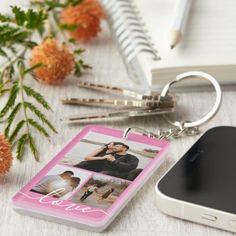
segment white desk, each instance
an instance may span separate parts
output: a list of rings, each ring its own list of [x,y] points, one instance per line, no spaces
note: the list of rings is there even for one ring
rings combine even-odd
[[[62,85],[53,87],[39,84],[31,79],[26,83],[38,89],[47,99],[53,107],[54,113],[49,115],[52,122],[57,128],[59,135],[53,135],[50,143],[44,140],[35,133],[37,144],[40,148],[40,162],[38,163],[33,160],[28,150],[24,156],[22,163],[15,160],[10,172],[6,177],[0,179],[0,236],[73,236],[77,235],[84,236],[101,235],[124,236],[139,235],[155,236],[159,235],[164,236],[178,236],[189,235],[193,236],[208,235],[232,235],[231,233],[169,217],[160,212],[156,207],[156,202],[154,186],[156,182],[176,160],[180,158],[197,139],[199,137],[188,137],[173,141],[168,156],[167,160],[144,186],[104,233],[98,234],[81,230],[63,225],[41,220],[27,216],[20,215],[12,210],[11,203],[11,197],[39,171],[63,146],[65,143],[82,129],[84,125],[65,125],[60,122],[59,118],[67,114],[89,112],[94,112],[100,110],[96,108],[76,107],[62,105],[60,102],[60,97],[65,96],[95,96],[96,94],[87,90],[80,89],[75,86],[76,80],[71,78]],[[82,78],[86,80],[102,83],[116,85],[128,85],[132,88],[132,82],[129,81],[123,64],[107,29],[105,29],[99,38],[85,46],[87,49],[86,56],[87,62],[93,66],[93,70]],[[214,92],[205,92],[190,94],[186,93],[180,95],[182,104],[181,111],[186,115],[189,108],[193,108],[193,113],[190,117],[194,118],[199,115],[195,112],[207,112],[214,100]],[[201,129],[204,131],[211,127],[221,125],[235,125],[236,97],[235,91],[228,91],[224,93],[224,100],[220,111],[214,119]],[[142,127],[151,131],[155,131],[160,127],[164,128],[166,125],[160,117],[156,117],[136,118],[132,118],[128,120],[110,121],[99,123],[102,125],[123,129],[129,126],[137,126]],[[4,129],[1,123],[0,130]]]

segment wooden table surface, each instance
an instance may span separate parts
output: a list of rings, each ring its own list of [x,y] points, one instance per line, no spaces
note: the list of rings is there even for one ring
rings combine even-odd
[[[188,137],[172,141],[166,162],[160,167],[108,228],[105,232],[99,234],[74,228],[61,224],[54,223],[27,216],[21,215],[17,213],[12,209],[11,202],[11,197],[37,173],[67,142],[83,128],[85,124],[73,125],[62,124],[60,120],[65,114],[69,114],[101,111],[97,108],[75,107],[61,105],[60,98],[64,96],[102,96],[103,94],[77,88],[75,78],[69,78],[65,83],[60,86],[48,86],[37,83],[29,78],[27,84],[32,86],[42,93],[51,104],[55,113],[49,114],[50,119],[55,125],[59,134],[53,135],[50,142],[44,140],[35,133],[37,144],[40,148],[40,163],[34,161],[31,155],[27,150],[22,162],[15,160],[9,174],[0,179],[0,236],[45,236],[64,235],[71,236],[78,235],[82,236],[103,235],[121,236],[142,235],[154,236],[158,235],[165,236],[190,235],[194,236],[205,235],[212,235],[216,236],[223,235],[232,235],[231,233],[174,218],[166,215],[159,211],[156,206],[156,199],[154,187],[156,182],[176,160],[178,160],[200,136]],[[84,46],[87,50],[85,54],[86,61],[93,66],[93,70],[82,77],[82,79],[94,82],[121,86],[126,86],[131,88],[136,86],[129,80],[124,66],[117,49],[111,37],[106,25],[104,23],[104,29],[97,39]],[[179,105],[179,110],[185,119],[194,119],[200,117],[210,109],[214,101],[215,96],[214,92],[205,91],[196,93],[180,93]],[[236,93],[233,91],[224,91],[223,102],[221,109],[214,119],[201,128],[202,132],[206,131],[209,128],[222,125],[234,125],[236,121],[235,115],[236,107]],[[132,118],[124,120],[109,120],[98,123],[104,126],[124,129],[128,126],[136,126],[144,128],[151,131],[156,131],[159,127],[163,128],[167,127],[166,123],[158,116],[138,118]],[[4,125],[0,123],[0,130],[3,130]],[[0,100],[0,107],[3,100]]]

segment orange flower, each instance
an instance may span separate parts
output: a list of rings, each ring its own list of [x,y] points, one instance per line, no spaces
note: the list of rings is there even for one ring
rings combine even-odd
[[[62,24],[71,25],[76,25],[79,27],[74,31],[70,31],[69,34],[75,39],[79,41],[85,42],[92,38],[97,36],[98,32],[102,31],[101,30],[100,23],[101,19],[105,19],[105,14],[103,9],[101,5],[99,4],[97,0],[84,0],[79,5],[75,6],[71,6],[67,7],[62,11],[60,16],[60,20]]]
[[[80,6],[81,12],[96,16],[100,19],[105,19],[106,17],[105,12],[103,8],[97,0],[84,0],[81,4],[77,5]]]
[[[8,142],[2,134],[0,134],[0,176],[6,174],[9,170],[11,166],[13,157],[12,156],[12,155],[9,142]]]
[[[43,66],[35,69],[34,72],[38,79],[43,82],[49,84],[56,84],[64,80],[66,76],[70,74],[74,68],[75,62],[74,57],[69,51],[65,44],[59,44],[56,40],[52,38],[48,38],[43,42],[40,45],[36,46],[32,49],[32,53],[30,61],[31,66],[37,65],[42,62]]]

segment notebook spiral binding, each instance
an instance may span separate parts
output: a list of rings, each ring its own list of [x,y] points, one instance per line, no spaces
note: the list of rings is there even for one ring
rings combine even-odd
[[[116,42],[121,55],[123,59],[129,74],[131,78],[137,80],[138,76],[137,73],[138,69],[133,67],[137,64],[135,64],[135,60],[138,55],[142,53],[146,54],[154,61],[160,60],[157,49],[156,49],[151,41],[151,36],[150,38],[146,29],[139,12],[136,7],[135,3],[131,0],[99,0],[107,13],[107,16],[110,29]]]

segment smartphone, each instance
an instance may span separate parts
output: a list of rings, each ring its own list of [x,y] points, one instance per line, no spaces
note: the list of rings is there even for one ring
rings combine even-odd
[[[156,184],[157,202],[159,209],[169,215],[176,217],[229,231],[236,232],[236,127],[216,127],[207,131],[184,155]]]

